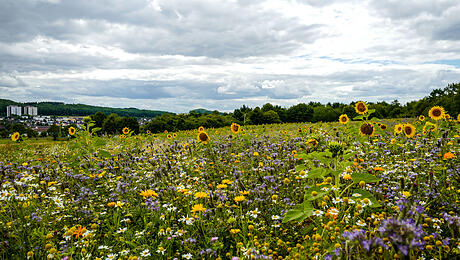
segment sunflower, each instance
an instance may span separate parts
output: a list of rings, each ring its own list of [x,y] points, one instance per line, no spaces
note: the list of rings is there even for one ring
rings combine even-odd
[[[310,146],[315,147],[318,145],[318,141],[315,139],[310,139],[305,143]]]
[[[17,132],[13,133],[11,136],[11,140],[15,142],[17,142],[19,140],[20,136],[21,135]]]
[[[349,120],[348,116],[346,114],[342,114],[341,116],[340,114],[339,121],[341,124],[347,124]]]
[[[176,138],[177,136],[177,134],[175,133],[173,133],[173,138]]]
[[[205,128],[202,126],[201,125],[198,129],[198,132],[204,132]]]
[[[301,127],[298,128],[298,133],[302,133],[303,131]]]
[[[384,124],[380,124],[379,126],[381,130],[386,130],[387,128],[388,127]]]
[[[131,130],[127,127],[125,127],[125,129],[124,127],[122,131],[124,135],[127,135],[130,131]]]
[[[457,122],[460,122],[460,114],[458,114],[457,117]]]
[[[199,132],[199,134],[197,136],[198,141],[202,142],[203,143],[208,143],[206,142],[210,140],[210,138],[207,134],[206,132],[202,131],[203,132]]]
[[[169,133],[167,136],[168,139],[171,139],[172,137],[171,133],[170,135]]]
[[[429,115],[432,119],[437,121],[438,120],[442,119],[444,116],[444,112],[445,114],[444,108],[439,106],[433,106],[429,111]]]
[[[415,128],[412,124],[408,123],[403,126],[404,135],[405,133],[406,137],[411,138],[415,135]]]
[[[73,127],[69,127],[68,131],[69,135],[73,136],[76,132],[76,129]]]
[[[146,132],[147,135],[150,135],[151,133],[150,129],[149,131],[148,129]]]
[[[365,135],[369,136],[373,136],[375,132],[375,129],[373,125],[369,123],[365,123],[361,125],[360,130],[361,135],[365,136]]]
[[[426,118],[422,115],[421,115],[417,118],[421,121],[424,121],[425,119]]]
[[[401,133],[403,129],[403,125],[401,124],[397,124],[396,126],[395,124],[394,133],[395,135]]]
[[[428,132],[433,132],[437,130],[437,125],[427,121],[425,124],[425,126],[423,128],[423,134],[426,134]]]
[[[235,123],[234,123],[231,124],[231,129],[232,133],[236,134],[240,132],[240,125]]]
[[[355,104],[355,109],[356,113],[361,114],[361,115],[366,113],[368,111],[368,107],[367,106],[364,102],[360,101]]]

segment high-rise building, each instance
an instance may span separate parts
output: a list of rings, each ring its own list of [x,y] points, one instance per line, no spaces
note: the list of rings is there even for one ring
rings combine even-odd
[[[33,116],[38,115],[38,108],[33,106],[28,106],[24,107],[24,115],[29,115]]]
[[[11,106],[7,106],[7,115],[8,117],[14,115],[16,115],[21,116],[22,114],[22,107],[18,106],[9,105]]]

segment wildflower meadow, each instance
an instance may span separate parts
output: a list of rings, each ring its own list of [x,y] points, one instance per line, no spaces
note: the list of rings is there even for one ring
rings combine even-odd
[[[433,107],[428,114],[415,118],[381,120],[374,118],[364,102],[358,102],[355,108],[359,116],[351,118],[344,114],[334,123],[309,123],[233,126],[219,129],[200,129],[170,133],[136,135],[126,127],[120,136],[96,136],[98,128],[69,129],[70,141],[57,143],[29,143],[26,137],[14,134],[9,142],[0,146],[0,258],[5,259],[306,259],[458,259],[460,255],[459,181],[460,177],[460,116],[449,116],[442,107]]]

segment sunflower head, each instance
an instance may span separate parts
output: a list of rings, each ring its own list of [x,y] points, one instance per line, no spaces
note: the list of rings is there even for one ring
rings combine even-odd
[[[411,138],[415,135],[415,128],[412,124],[408,123],[403,126],[404,135],[405,133],[406,137]]]
[[[356,113],[363,115],[364,114],[368,112],[368,108],[366,104],[364,102],[360,101],[355,104],[355,109]]]
[[[147,135],[150,135],[151,133],[150,129],[149,131],[148,129],[146,132]]]
[[[208,142],[210,139],[210,138],[207,134],[206,132],[202,131],[203,132],[199,132],[197,136],[198,141],[204,143]]]
[[[298,128],[298,133],[302,133],[303,131],[301,127]]]
[[[203,126],[201,126],[198,128],[198,132],[204,132],[204,130],[205,130]]]
[[[373,125],[369,123],[365,123],[361,125],[360,130],[361,135],[366,136],[373,136],[375,132],[375,129]]]
[[[340,114],[339,121],[341,124],[347,124],[349,120],[348,116],[346,114],[342,114],[341,116]]]
[[[124,127],[122,131],[123,134],[126,135],[130,132],[130,129],[128,127]]]
[[[403,129],[403,125],[402,124],[398,124],[396,125],[395,125],[394,129],[394,133],[395,135],[401,133]]]
[[[15,142],[17,142],[20,138],[20,134],[17,132],[13,133],[11,136],[11,140]]]
[[[170,135],[169,133],[167,136],[168,139],[171,139],[172,137],[171,133]]]
[[[69,127],[68,132],[70,136],[71,134],[71,136],[75,135],[76,131],[77,130],[73,127]]]
[[[231,125],[231,129],[232,133],[236,134],[239,133],[241,128],[239,124],[233,123]]]
[[[344,145],[340,142],[332,141],[327,144],[327,147],[332,154],[332,158],[333,156],[334,158],[343,153],[344,147]]]
[[[437,125],[427,121],[425,124],[425,126],[423,128],[423,134],[426,134],[428,132],[433,132],[437,130]]]
[[[439,106],[433,106],[429,111],[429,116],[434,120],[439,120],[443,118],[445,113],[444,108]]]
[[[457,117],[457,122],[460,122],[460,114],[458,114]]]
[[[381,130],[386,130],[387,128],[388,127],[384,124],[381,124],[379,125]]]
[[[176,138],[178,136],[176,135],[178,134],[174,133],[172,134],[173,138]]]
[[[310,139],[305,143],[310,146],[315,147],[318,145],[318,141],[315,139]]]
[[[420,115],[418,119],[421,121],[424,121],[425,119],[426,118],[422,115]]]

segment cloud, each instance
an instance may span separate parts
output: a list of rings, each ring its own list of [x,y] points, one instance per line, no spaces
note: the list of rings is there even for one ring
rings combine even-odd
[[[460,68],[450,61],[460,60],[460,15],[460,2],[453,0],[428,1],[326,0],[231,0],[219,1],[197,0],[184,1],[172,0],[135,0],[131,1],[111,0],[89,1],[51,0],[5,0],[0,11],[0,97],[21,101],[50,100],[122,107],[126,106],[183,112],[199,107],[230,111],[241,105],[260,106],[267,102],[287,106],[302,102],[349,102],[353,100],[388,101],[396,99],[405,102],[425,96],[433,89],[443,87],[460,79]]]

